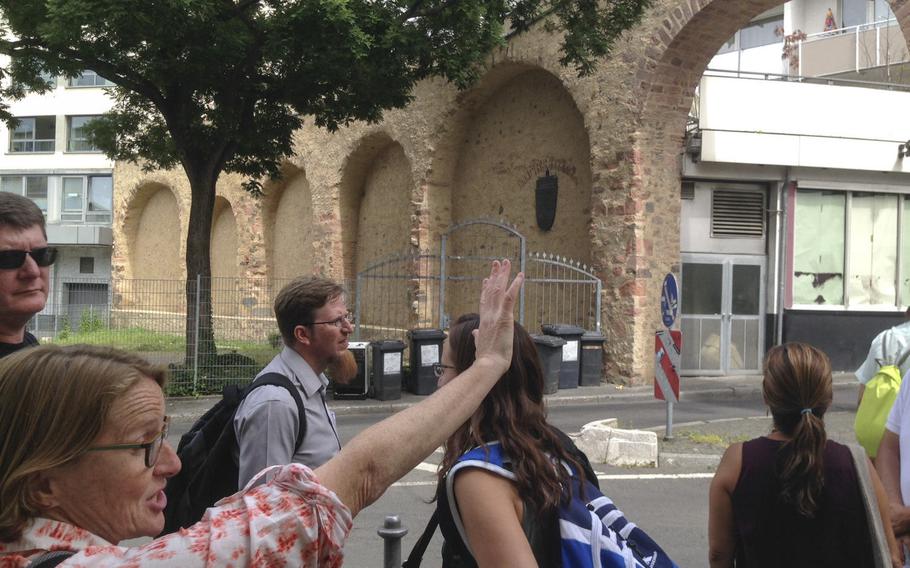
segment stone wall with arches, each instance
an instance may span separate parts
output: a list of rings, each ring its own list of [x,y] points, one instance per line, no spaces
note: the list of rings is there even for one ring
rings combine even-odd
[[[297,153],[286,166],[284,180],[267,186],[263,199],[244,194],[237,177],[223,176],[217,191],[229,203],[236,225],[237,276],[285,278],[308,271],[348,281],[368,262],[396,250],[438,250],[441,233],[455,223],[473,217],[503,218],[529,236],[531,249],[566,255],[592,265],[604,283],[602,303],[607,355],[606,377],[639,383],[653,377],[653,332],[660,327],[659,306],[660,282],[667,271],[679,274],[679,167],[686,119],[700,75],[720,46],[755,15],[784,2],[777,0],[655,0],[638,26],[626,32],[590,76],[583,77],[560,65],[560,36],[539,29],[517,37],[489,58],[485,74],[473,88],[460,92],[439,79],[418,83],[408,108],[388,111],[379,124],[354,124],[330,134],[308,122],[297,135]],[[167,243],[169,254],[183,254],[189,190],[181,172],[142,173],[134,166],[118,164],[116,175],[114,278],[132,278],[146,273],[143,254],[159,245],[145,232],[146,219],[175,211],[181,241]],[[548,170],[559,177],[559,197],[553,229],[544,232],[537,227],[533,199],[534,183]],[[910,29],[910,0],[892,0],[892,8],[904,30]],[[177,260],[167,274],[181,275],[183,260]]]

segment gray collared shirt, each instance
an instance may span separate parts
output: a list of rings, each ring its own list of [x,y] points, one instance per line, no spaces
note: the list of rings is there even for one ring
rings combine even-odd
[[[234,418],[234,425],[239,447],[238,461],[239,465],[238,487],[243,488],[255,475],[267,466],[297,462],[314,469],[331,459],[340,449],[341,445],[336,430],[334,413],[325,405],[324,395],[328,380],[323,374],[317,375],[300,355],[288,347],[284,348],[257,376],[273,372],[287,376],[299,389],[306,415],[307,425],[306,434],[300,446],[294,449],[298,431],[298,420],[296,404],[288,390],[278,386],[263,386],[251,392],[239,406]]]

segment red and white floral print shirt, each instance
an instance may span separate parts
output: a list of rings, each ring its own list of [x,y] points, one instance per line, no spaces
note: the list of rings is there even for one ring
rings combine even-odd
[[[116,546],[82,529],[66,523],[43,518],[32,519],[18,541],[0,544],[0,568],[24,567],[39,553],[56,550],[75,550],[79,552],[62,563],[60,567],[192,567],[196,566],[227,567],[278,567],[282,566],[331,567],[341,566],[343,561],[343,544],[352,526],[352,517],[349,510],[335,494],[320,484],[310,469],[300,464],[267,468],[259,476],[268,473],[272,476],[268,483],[244,490],[222,500],[208,510],[201,521],[190,527],[138,547]]]

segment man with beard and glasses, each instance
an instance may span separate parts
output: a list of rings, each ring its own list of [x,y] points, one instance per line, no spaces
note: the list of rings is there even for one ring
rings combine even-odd
[[[273,305],[284,346],[282,350],[257,376],[274,373],[287,377],[298,390],[305,416],[299,416],[297,403],[288,388],[275,385],[260,386],[249,393],[238,408],[234,418],[234,428],[238,442],[239,488],[243,488],[257,473],[268,466],[295,462],[316,469],[337,454],[341,448],[334,415],[324,402],[328,380],[323,373],[330,365],[344,357],[348,346],[348,336],[353,332],[352,319],[345,302],[345,291],[339,284],[327,279],[313,276],[295,278],[279,292]],[[305,433],[300,444],[296,444],[301,419],[305,420]]]
[[[37,339],[26,330],[26,323],[37,313],[44,309],[48,294],[49,268],[56,258],[57,250],[48,246],[45,228],[45,218],[36,204],[28,198],[8,192],[0,192],[0,358],[26,347],[38,345]]]

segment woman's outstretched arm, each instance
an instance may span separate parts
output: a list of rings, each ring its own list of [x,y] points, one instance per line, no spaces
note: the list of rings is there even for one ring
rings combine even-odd
[[[372,426],[355,437],[335,457],[315,471],[320,482],[335,493],[354,515],[380,497],[385,490],[428,456],[471,416],[491,389],[508,368],[511,358],[514,323],[513,308],[524,277],[520,272],[509,285],[510,262],[493,262],[489,278],[484,279],[480,304],[480,327],[476,334],[477,356],[473,365],[427,399]]]

